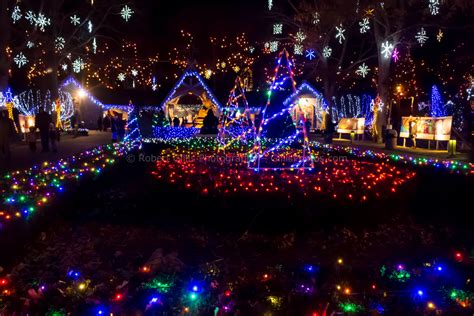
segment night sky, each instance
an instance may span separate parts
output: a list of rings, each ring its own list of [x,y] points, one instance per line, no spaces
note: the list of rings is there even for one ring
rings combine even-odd
[[[177,40],[180,40],[180,29],[190,32],[195,36],[196,44],[208,43],[207,38],[211,36],[227,35],[231,36],[246,32],[251,40],[257,40],[265,33],[257,31],[264,23],[264,16],[266,5],[266,0],[237,0],[233,1],[189,0],[134,0],[133,5],[137,13],[133,20],[133,25],[126,31],[139,43],[149,48],[155,48],[163,52],[174,46]]]

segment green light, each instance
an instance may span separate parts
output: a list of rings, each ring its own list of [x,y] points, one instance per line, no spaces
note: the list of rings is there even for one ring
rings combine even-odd
[[[196,293],[190,293],[189,297],[191,301],[193,301],[197,300],[198,296]]]
[[[342,310],[343,312],[348,313],[353,313],[360,312],[363,310],[362,306],[359,305],[351,302],[343,302],[345,303],[340,303],[339,306]]]

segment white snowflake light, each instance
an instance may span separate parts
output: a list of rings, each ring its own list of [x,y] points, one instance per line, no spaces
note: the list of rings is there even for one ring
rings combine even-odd
[[[130,18],[131,18],[134,13],[134,11],[127,5],[125,5],[122,9],[120,13],[122,18],[127,22],[128,22]]]
[[[117,77],[118,80],[122,82],[125,81],[126,77],[124,73],[120,73]]]
[[[439,0],[429,0],[429,8],[431,15],[438,15],[440,7],[439,9],[440,4]]]
[[[62,37],[57,37],[55,40],[55,47],[57,51],[60,51],[64,49],[65,45],[65,39]]]
[[[360,29],[360,33],[363,34],[367,32],[370,28],[369,18],[363,18],[363,20],[359,22]]]
[[[268,10],[271,11],[273,7],[273,0],[268,0]]]
[[[255,47],[251,46],[249,46],[248,49],[251,54],[255,52]]]
[[[314,12],[313,15],[312,23],[315,25],[319,24],[320,22],[320,16],[319,12]]]
[[[70,21],[72,25],[73,24],[75,26],[79,25],[81,22],[80,23],[80,18],[76,15],[74,15],[70,17]]]
[[[342,41],[345,40],[345,36],[344,34],[346,30],[344,29],[342,24],[338,25],[340,26],[336,26],[336,33],[335,38],[338,39],[339,43],[342,44]]]
[[[279,23],[277,23],[273,25],[273,33],[274,35],[278,35],[282,34],[283,30],[283,24]]]
[[[325,58],[329,58],[332,54],[332,50],[329,46],[325,46],[323,49],[323,53],[322,53]]]
[[[316,58],[316,54],[314,49],[310,49],[306,50],[306,55],[305,53],[306,58],[310,60],[310,61]]]
[[[14,57],[14,61],[18,68],[20,68],[27,64],[28,62],[28,60],[25,55],[21,52]]]
[[[426,35],[426,31],[422,26],[420,30],[415,37],[420,45],[423,46],[423,44],[425,44],[429,37]]]
[[[307,36],[306,35],[303,31],[300,30],[296,33],[295,38],[295,39],[297,43],[301,43],[305,40]]]
[[[22,15],[21,11],[19,7],[20,6],[15,6],[12,13],[11,17],[13,21],[13,25],[14,24],[21,19]]]
[[[393,44],[392,44],[387,41],[385,41],[381,46],[381,53],[384,57],[386,59],[390,58],[392,56],[392,52],[394,47]]]
[[[131,72],[132,75],[136,77],[138,75],[138,71],[136,69],[132,69]]]
[[[29,48],[30,49],[34,47],[34,42],[30,41],[27,41],[26,45],[28,49]]]
[[[370,70],[368,66],[364,63],[363,64],[359,66],[357,70],[354,72],[358,75],[364,78],[365,78],[368,73]]]
[[[26,20],[30,22],[30,24],[34,25],[35,24],[36,18],[35,14],[31,11],[27,11],[25,18]]]
[[[35,19],[35,25],[43,32],[45,31],[45,27],[51,25],[51,20],[41,13],[39,13]]]
[[[98,48],[97,44],[97,41],[95,37],[94,36],[92,43],[93,53],[96,54],[97,52],[97,46]]]
[[[294,54],[297,55],[303,55],[303,45],[299,44],[295,44],[294,47]]]
[[[75,73],[79,73],[84,69],[85,65],[83,60],[81,59],[83,58],[78,57],[78,58],[74,60],[72,64],[73,70]]]
[[[269,44],[269,48],[270,52],[276,52],[278,51],[279,43],[278,41],[271,41]]]
[[[88,32],[91,33],[92,33],[93,29],[93,24],[89,19],[87,26]]]
[[[65,63],[61,65],[61,67],[63,71],[67,71],[68,67],[69,66]]]

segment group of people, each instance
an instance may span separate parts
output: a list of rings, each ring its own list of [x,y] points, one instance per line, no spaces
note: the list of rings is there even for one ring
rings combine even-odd
[[[101,114],[98,119],[97,124],[97,131],[108,131],[110,127],[112,134],[112,141],[114,142],[123,140],[125,136],[126,130],[127,121],[123,117],[123,113],[115,113],[110,111],[104,116]]]

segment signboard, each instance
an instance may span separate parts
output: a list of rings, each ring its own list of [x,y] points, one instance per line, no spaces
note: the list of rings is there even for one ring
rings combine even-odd
[[[451,138],[452,120],[452,116],[447,117],[440,117],[436,118],[432,117],[402,117],[402,121],[400,133],[400,137],[405,138],[411,138],[442,141],[447,141]]]
[[[354,132],[357,134],[359,134],[363,135],[364,133],[365,122],[365,118],[342,118],[339,122],[337,132],[341,134],[344,134]]]

